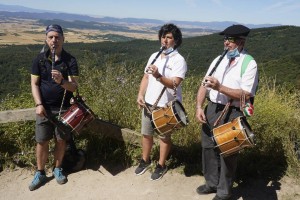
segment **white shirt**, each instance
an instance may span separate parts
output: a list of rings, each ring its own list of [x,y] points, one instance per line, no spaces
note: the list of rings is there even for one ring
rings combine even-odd
[[[158,69],[159,73],[163,76],[169,78],[174,77],[178,77],[183,79],[185,78],[185,74],[187,70],[187,65],[185,59],[179,54],[177,50],[174,50],[173,52],[163,58],[160,55],[157,59],[154,64]],[[153,75],[149,74],[147,90],[146,89],[145,100],[146,102],[152,105],[156,102],[161,92],[164,87],[164,85],[158,81],[156,79]],[[174,89],[167,88],[163,94],[160,100],[157,105],[157,106],[161,107],[165,107],[168,102],[174,100]],[[176,92],[177,94],[176,99],[182,102],[182,90],[181,85],[179,85]],[[148,73],[145,71],[154,59],[158,52],[151,55],[145,68],[144,73]]]
[[[221,84],[227,87],[234,89],[241,89],[251,93],[251,96],[255,96],[256,89],[258,84],[258,73],[257,64],[255,60],[251,60],[246,69],[244,73],[241,78],[241,70],[243,61],[246,55],[246,51],[243,50],[238,57],[236,57],[233,64],[229,67],[229,58],[225,55],[223,59],[212,76],[218,79]],[[227,96],[215,90],[211,89],[209,93],[210,100],[213,102],[218,103],[225,105],[229,100]],[[211,64],[207,73],[206,76],[210,73],[213,67],[214,67],[220,56],[217,56]],[[231,105],[237,107],[241,106],[239,100],[234,100]]]

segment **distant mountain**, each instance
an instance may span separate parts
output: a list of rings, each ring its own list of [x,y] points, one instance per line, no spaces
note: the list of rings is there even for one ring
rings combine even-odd
[[[134,18],[119,18],[104,16],[106,17],[94,17],[87,15],[74,14],[57,12],[53,11],[28,8],[23,6],[9,5],[0,4],[0,19],[5,19],[13,17],[26,19],[45,20],[58,19],[68,21],[73,21],[77,20],[81,21],[90,22],[106,23],[122,25],[126,26],[134,24],[136,25],[153,26],[159,26],[165,23],[169,22],[174,23],[183,28],[187,28],[191,26],[198,28],[204,29],[204,31],[209,31],[214,32],[222,30],[227,27],[233,24],[238,24],[240,23],[231,21],[211,22],[186,21],[179,21],[175,20],[167,21],[154,19]],[[255,28],[270,27],[279,26],[282,24],[244,24],[250,28]]]
[[[234,24],[240,24],[240,23],[232,21],[228,21],[214,22],[206,22],[188,21],[172,21],[173,23],[178,24],[182,24],[186,25],[197,26],[204,27],[212,29],[221,30],[225,29],[225,28]],[[281,26],[281,24],[246,24],[244,25],[250,28],[265,28],[270,27]]]
[[[0,4],[0,11],[16,12],[34,12],[38,13],[45,12],[51,12],[51,11],[36,9],[26,7],[22,6],[12,5],[8,5]]]

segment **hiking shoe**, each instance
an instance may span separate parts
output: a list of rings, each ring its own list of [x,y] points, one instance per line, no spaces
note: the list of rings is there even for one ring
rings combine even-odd
[[[203,195],[212,193],[216,193],[217,191],[217,189],[215,188],[210,187],[206,186],[206,184],[199,186],[196,190],[196,191],[199,195]]]
[[[167,166],[163,167],[159,164],[157,164],[156,168],[152,175],[151,176],[151,180],[158,180],[162,178],[163,176],[167,171]]]
[[[44,184],[46,183],[47,179],[46,175],[42,175],[40,171],[37,171],[34,176],[34,178],[32,182],[29,186],[29,190],[32,191],[39,188],[40,187]]]
[[[141,175],[147,171],[151,166],[152,164],[150,159],[149,162],[145,162],[142,158],[139,165],[136,169],[135,172],[136,175]]]
[[[231,196],[227,197],[223,197],[223,198],[218,196],[217,194],[212,200],[230,200],[231,198]]]
[[[63,175],[63,171],[62,168],[54,168],[53,172],[53,176],[54,176],[57,182],[57,183],[62,184],[66,183],[67,181],[67,179],[65,175]]]

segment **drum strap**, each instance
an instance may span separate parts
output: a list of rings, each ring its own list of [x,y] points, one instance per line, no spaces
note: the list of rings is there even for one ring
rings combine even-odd
[[[214,127],[216,127],[223,118],[227,112],[233,100],[232,98],[225,106],[221,114],[220,115],[214,123]],[[240,110],[243,111],[243,110],[246,106],[245,105],[245,94],[243,90],[242,89],[242,93],[240,99]]]
[[[242,93],[240,99],[240,110],[242,111],[245,107],[245,94],[243,90],[242,89]]]
[[[156,108],[158,103],[166,89],[166,87],[164,87],[161,92],[156,101],[153,105],[152,108],[155,109]]]
[[[161,92],[156,101],[151,108],[150,108],[146,106],[146,108],[149,114],[151,114],[153,110],[155,110],[157,107],[157,105],[163,94],[167,88],[166,87],[165,85]],[[173,81],[173,86],[174,94],[173,92],[174,99],[176,99],[177,93],[176,83],[175,80],[171,80]]]
[[[173,92],[174,99],[176,99],[177,93],[176,81],[174,79],[172,80],[173,82],[173,86],[174,94]]]
[[[228,102],[225,106],[223,110],[220,115],[214,123],[213,126],[216,127],[224,117],[228,110],[233,100],[232,98],[229,102],[228,100]]]
[[[157,105],[162,96],[166,89],[166,88],[165,86],[162,90],[155,103],[150,107],[146,104],[145,107],[148,113],[151,115],[154,109],[155,110],[157,107]]]

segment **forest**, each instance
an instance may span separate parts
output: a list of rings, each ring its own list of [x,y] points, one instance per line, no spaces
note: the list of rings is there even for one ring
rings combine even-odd
[[[276,84],[289,84],[300,90],[300,51],[299,47],[300,43],[300,27],[288,26],[280,26],[278,27],[253,29],[248,38],[246,44],[247,51],[254,57],[258,64],[260,73],[270,77],[276,78]],[[138,40],[134,40],[128,41],[128,38],[117,38],[117,42],[105,42],[88,44],[84,43],[65,43],[65,49],[73,54],[80,63],[83,58],[92,56],[95,66],[99,67],[103,66],[108,56],[110,57],[110,62],[117,63],[135,63],[142,67],[146,62],[150,54],[159,50],[160,45],[158,41]],[[20,93],[18,86],[21,80],[20,70],[27,70],[29,77],[32,60],[42,48],[43,44],[39,45],[4,45],[0,47],[0,100],[9,93]],[[217,55],[222,53],[223,46],[222,37],[217,34],[188,38],[184,38],[183,43],[179,50],[181,54],[185,57],[189,68],[188,76],[202,75],[208,67],[210,63]]]

